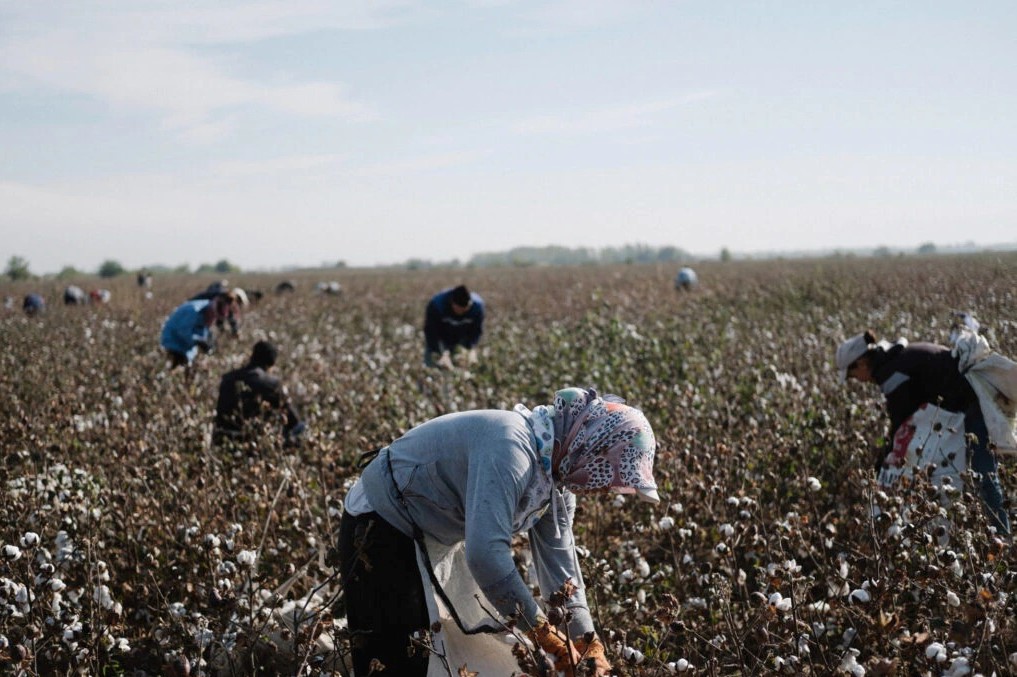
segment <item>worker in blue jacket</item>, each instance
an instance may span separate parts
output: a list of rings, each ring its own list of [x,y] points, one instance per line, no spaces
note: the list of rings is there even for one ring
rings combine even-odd
[[[477,346],[482,335],[485,312],[484,300],[477,294],[469,291],[464,284],[441,291],[430,299],[426,309],[424,330],[425,336],[425,347],[424,362],[427,367],[452,368],[452,354],[460,348],[467,350],[467,364],[471,365],[477,362]]]
[[[213,351],[213,336],[210,327],[227,312],[229,301],[223,296],[218,296],[210,300],[205,299],[185,302],[175,309],[166,320],[162,329],[160,344],[166,350],[171,362],[171,368],[182,366],[190,367],[200,350],[207,353]]]

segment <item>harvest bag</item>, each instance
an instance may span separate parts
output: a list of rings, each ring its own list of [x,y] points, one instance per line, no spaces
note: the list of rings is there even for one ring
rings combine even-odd
[[[432,583],[431,573],[455,609],[458,619],[467,630],[493,624],[494,620],[484,608],[493,609],[468,569],[463,542],[448,547],[426,536],[427,558],[422,555],[420,541],[417,541],[417,561],[425,592],[430,622],[433,628],[436,622],[440,624],[440,630],[433,633],[434,651],[443,654],[452,674],[458,674],[458,669],[464,665],[472,672],[479,672],[481,676],[510,675],[521,671],[511,652],[512,646],[519,641],[507,631],[499,634],[484,633],[465,634],[461,629]],[[438,656],[432,653],[429,660],[428,677],[448,677],[449,673]],[[428,572],[428,559],[431,567]]]
[[[947,411],[931,404],[926,403],[900,425],[894,437],[892,450],[887,455],[878,476],[879,483],[886,487],[893,486],[902,477],[910,478],[917,472],[928,472],[933,485],[940,486],[946,477],[959,490],[962,486],[962,474],[967,467],[964,421],[964,414]],[[928,466],[933,466],[932,470],[928,471]]]
[[[958,366],[977,395],[990,440],[999,454],[1017,455],[1017,363],[993,351],[985,338],[969,327],[958,327],[952,334],[954,345],[952,353],[958,360]]]

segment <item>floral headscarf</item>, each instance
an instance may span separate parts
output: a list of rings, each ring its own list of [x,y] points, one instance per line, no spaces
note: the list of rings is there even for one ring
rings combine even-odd
[[[569,388],[556,392],[553,405],[538,406],[531,411],[518,404],[515,409],[528,419],[535,433],[542,472],[537,472],[522,501],[527,509],[549,500],[554,485],[560,485],[572,491],[607,489],[616,493],[631,494],[637,493],[649,500],[656,501],[656,484],[652,475],[655,440],[650,424],[639,410],[624,404],[614,396],[601,397],[593,389]]]
[[[554,424],[555,436],[551,467],[555,469],[554,479],[570,490],[586,490],[609,489],[617,493],[632,494],[640,490],[656,490],[656,485],[652,473],[656,442],[651,426],[641,411],[626,405],[613,396],[601,397],[592,389],[568,388],[556,393],[554,405]]]

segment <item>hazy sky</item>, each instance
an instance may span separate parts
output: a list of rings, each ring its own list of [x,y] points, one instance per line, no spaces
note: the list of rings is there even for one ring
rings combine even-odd
[[[12,255],[27,257],[34,272],[53,272],[68,264],[91,271],[109,257],[129,266],[231,261],[247,269],[343,260],[353,265],[399,262],[414,257],[443,260],[526,245],[609,246],[636,243],[677,246],[698,254],[888,245],[1017,243],[1017,1],[908,0],[855,1],[595,0],[390,0],[108,0],[0,0],[0,266]]]

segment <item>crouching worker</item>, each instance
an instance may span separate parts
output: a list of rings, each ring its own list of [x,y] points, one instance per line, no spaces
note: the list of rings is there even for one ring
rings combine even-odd
[[[453,368],[453,354],[461,348],[465,351],[467,366],[473,367],[478,361],[478,345],[482,335],[485,315],[485,305],[483,299],[477,294],[468,290],[466,286],[461,285],[441,291],[431,298],[426,307],[424,328],[425,340],[424,366],[448,370]]]
[[[225,299],[218,297],[211,300],[194,300],[185,302],[176,308],[166,320],[162,328],[160,343],[169,356],[171,368],[182,366],[190,368],[199,351],[211,353],[214,345],[211,327],[226,312],[227,304]]]
[[[480,633],[505,633],[510,620],[566,674],[608,675],[611,669],[593,626],[577,557],[572,528],[576,494],[611,492],[636,495],[648,501],[659,502],[652,470],[656,439],[643,413],[612,396],[600,397],[595,391],[570,387],[556,393],[554,403],[530,410],[518,404],[513,411],[477,410],[444,415],[421,424],[376,453],[346,497],[338,545],[355,674],[369,675],[374,659],[386,665],[386,674],[421,676],[427,674],[429,657],[406,651],[413,635],[440,620],[442,632],[457,631],[493,642],[507,653],[507,645]],[[570,581],[576,589],[565,602],[566,614],[549,613],[537,601],[513,562],[512,536],[527,533],[541,595],[545,603]],[[434,543],[461,551],[465,565],[441,582],[432,563]],[[482,628],[466,629],[461,619],[478,609],[499,614]],[[518,669],[481,669],[477,655],[449,658],[483,674],[508,674]],[[435,595],[456,623],[441,619]],[[462,593],[468,578],[480,597]]]
[[[256,432],[252,423],[284,417],[283,433],[285,444],[291,446],[298,445],[306,428],[288,397],[279,379],[268,373],[276,361],[278,352],[274,345],[266,341],[258,341],[254,346],[251,357],[245,366],[227,373],[221,379],[216,409],[216,415],[213,433],[213,444],[220,445],[227,441],[243,441]]]
[[[908,343],[904,338],[892,344],[887,341],[878,341],[872,331],[866,331],[842,342],[837,350],[836,361],[842,383],[850,379],[878,385],[884,396],[890,422],[887,447],[876,454],[875,462],[877,472],[889,465],[889,458],[902,457],[894,463],[905,463],[904,454],[909,446],[925,444],[922,437],[914,438],[915,428],[907,429],[912,417],[928,407],[934,406],[945,412],[955,414],[962,420],[971,468],[979,477],[977,489],[981,496],[990,525],[999,533],[1009,535],[1011,527],[998,474],[998,462],[991,446],[980,399],[969,381],[970,367],[962,368],[956,353],[946,346],[923,342]],[[934,472],[950,471],[950,463],[944,460]]]

